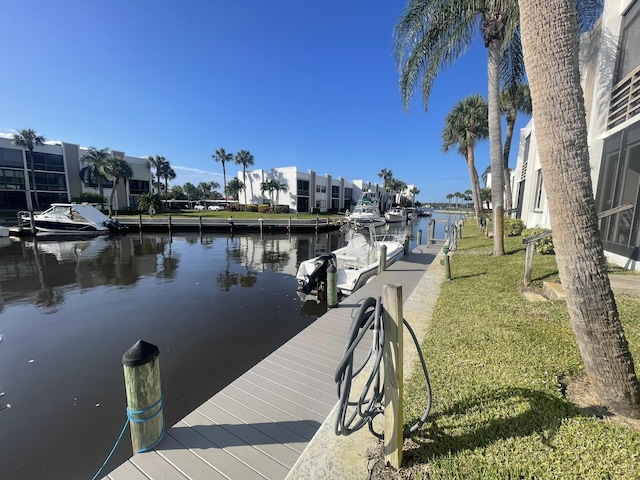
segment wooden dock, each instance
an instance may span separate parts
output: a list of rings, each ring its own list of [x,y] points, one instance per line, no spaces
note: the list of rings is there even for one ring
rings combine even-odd
[[[331,309],[311,325],[169,429],[160,444],[152,451],[136,455],[103,478],[113,480],[203,479],[250,480],[285,480],[337,403],[337,392],[334,377],[336,367],[342,358],[355,306],[364,298],[381,296],[383,284],[395,283],[402,285],[404,304],[442,247],[442,241],[428,245],[420,245],[352,295],[342,300],[338,308]],[[369,345],[361,345],[361,356]]]
[[[299,219],[294,217],[280,218],[234,219],[231,212],[227,218],[210,217],[206,216],[192,217],[159,216],[155,217],[142,216],[134,217],[117,217],[118,222],[128,227],[129,231],[201,231],[234,232],[245,232],[249,231],[265,233],[275,232],[318,231],[325,231],[338,229],[343,224],[347,223],[343,217],[327,217],[311,219]]]

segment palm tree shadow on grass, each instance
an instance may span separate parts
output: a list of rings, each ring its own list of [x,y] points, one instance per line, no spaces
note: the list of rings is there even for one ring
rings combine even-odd
[[[422,463],[438,457],[451,455],[461,451],[487,447],[498,441],[516,437],[527,437],[537,433],[546,447],[553,448],[553,438],[564,420],[580,415],[573,405],[561,398],[538,391],[522,388],[503,388],[484,396],[466,399],[441,412],[434,414],[421,430],[410,437],[416,446],[406,450],[407,467],[411,464]],[[513,415],[503,415],[498,418],[489,419],[484,423],[477,423],[471,432],[459,434],[450,434],[443,428],[438,425],[438,421],[450,416],[460,417],[483,409],[488,405],[496,403],[504,407],[505,400],[512,401],[517,408],[523,401],[529,405],[524,412]]]

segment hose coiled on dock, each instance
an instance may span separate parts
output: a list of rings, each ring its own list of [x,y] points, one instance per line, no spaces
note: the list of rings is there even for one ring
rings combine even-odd
[[[337,417],[334,431],[336,435],[349,435],[360,429],[367,423],[371,433],[378,438],[383,438],[383,434],[376,432],[373,425],[376,416],[384,413],[384,389],[380,367],[382,362],[384,339],[384,330],[382,318],[382,303],[381,298],[368,297],[360,302],[349,331],[345,353],[336,371],[335,378],[339,400]],[[419,429],[425,422],[430,411],[432,402],[431,386],[425,361],[417,338],[407,321],[403,318],[403,323],[411,335],[417,350],[421,363],[425,380],[425,386],[427,394],[427,405],[421,418],[409,428],[404,431],[405,437]],[[350,400],[352,380],[363,371],[372,358],[373,362],[369,375],[357,401]],[[354,366],[354,352],[369,330],[372,330],[372,344],[365,358],[359,366]]]

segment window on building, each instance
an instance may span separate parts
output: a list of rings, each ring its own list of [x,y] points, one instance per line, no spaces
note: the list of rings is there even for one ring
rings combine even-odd
[[[0,167],[13,167],[17,168],[24,169],[23,152],[22,150],[14,149],[0,148]]]
[[[26,184],[25,179],[24,170],[0,169],[0,189],[15,190],[26,190]]]
[[[636,0],[624,16],[623,23],[623,27],[619,49],[617,70],[615,83],[619,82],[626,77],[640,65],[640,50],[637,45],[640,45],[640,1]]]
[[[326,193],[326,186],[324,185],[316,185],[316,193]]]
[[[542,171],[540,168],[536,173],[536,186],[534,192],[534,198],[533,207],[534,211],[540,211],[544,208],[543,181],[542,175]]]
[[[302,196],[307,197],[309,196],[309,181],[305,180],[299,180],[301,179],[297,180],[297,191],[298,197]]]
[[[27,199],[25,191],[17,191],[0,191],[0,209],[13,210],[23,210],[27,209]]]
[[[150,192],[150,182],[141,180],[129,180],[128,182],[129,186],[129,190],[131,194],[136,195],[144,194]]]
[[[640,121],[623,131],[611,136],[605,141],[596,198],[598,211],[606,215],[601,219],[600,228],[605,248],[610,251],[638,260],[640,243],[640,214],[638,206],[640,202]],[[609,215],[605,214],[615,208],[623,209]],[[630,204],[632,208],[624,208]]]

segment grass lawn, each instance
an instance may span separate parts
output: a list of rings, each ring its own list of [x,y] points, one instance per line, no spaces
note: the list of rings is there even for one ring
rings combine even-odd
[[[429,479],[640,479],[640,432],[636,424],[624,425],[611,419],[606,411],[581,408],[568,401],[558,385],[562,376],[578,377],[583,371],[565,302],[528,302],[522,294],[525,254],[522,237],[505,238],[506,256],[491,258],[492,244],[469,224],[457,251],[451,258],[452,281],[444,282],[423,347],[433,389],[434,403],[430,418],[421,430],[405,441],[403,468],[396,472],[388,468],[378,470],[371,478]],[[636,363],[636,370],[640,371],[640,298],[618,295],[616,299],[627,339]],[[422,415],[425,403],[424,382],[417,366],[414,377],[405,387],[405,423],[410,426]],[[543,280],[558,278],[554,256],[535,255],[533,271],[534,286],[541,286]]]

